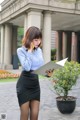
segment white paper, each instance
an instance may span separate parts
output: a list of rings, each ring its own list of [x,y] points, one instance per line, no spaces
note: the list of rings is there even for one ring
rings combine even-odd
[[[47,75],[46,72],[48,70],[52,70],[61,68],[62,66],[53,62],[54,61],[51,61],[47,63],[42,66],[38,69],[34,71],[33,72],[33,73],[42,75],[46,76]]]
[[[68,58],[64,58],[66,59],[61,60],[55,63],[62,66],[64,66],[64,65]]]
[[[48,70],[53,70],[58,69],[63,67],[68,58],[66,58],[64,59],[59,61],[55,63],[52,61],[49,62],[40,67],[40,68],[36,70],[35,69],[33,73],[46,76],[47,75],[46,72]]]

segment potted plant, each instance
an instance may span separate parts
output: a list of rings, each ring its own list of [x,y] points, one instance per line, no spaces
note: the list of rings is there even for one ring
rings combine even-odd
[[[72,88],[75,84],[76,85],[77,80],[80,73],[80,64],[78,62],[72,61],[69,62],[67,61],[64,66],[65,67],[63,67],[59,69],[54,70],[53,74],[51,78],[54,84],[53,85],[54,89],[56,92],[58,96],[59,97],[56,97],[57,106],[60,112],[65,114],[66,113],[71,113],[75,110],[76,104],[76,97],[72,96],[69,96],[69,92]]]

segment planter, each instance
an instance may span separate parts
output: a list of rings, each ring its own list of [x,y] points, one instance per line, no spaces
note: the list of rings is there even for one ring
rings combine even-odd
[[[57,106],[59,111],[64,114],[68,114],[72,113],[75,109],[76,105],[76,98],[72,96],[68,96],[68,99],[67,100],[63,100],[63,97],[57,97],[56,100]]]

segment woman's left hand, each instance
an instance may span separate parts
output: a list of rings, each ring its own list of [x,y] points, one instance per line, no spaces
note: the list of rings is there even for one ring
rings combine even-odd
[[[53,73],[54,69],[51,70],[51,69],[47,70],[46,71],[47,75],[45,76],[50,77],[51,77]]]

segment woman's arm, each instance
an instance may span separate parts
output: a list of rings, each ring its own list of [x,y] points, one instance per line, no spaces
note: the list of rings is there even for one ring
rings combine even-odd
[[[17,49],[17,54],[20,62],[22,66],[26,71],[30,71],[32,62],[31,57],[32,52],[31,54],[31,52],[27,52],[28,56],[28,57],[25,55],[24,51],[20,48]]]

